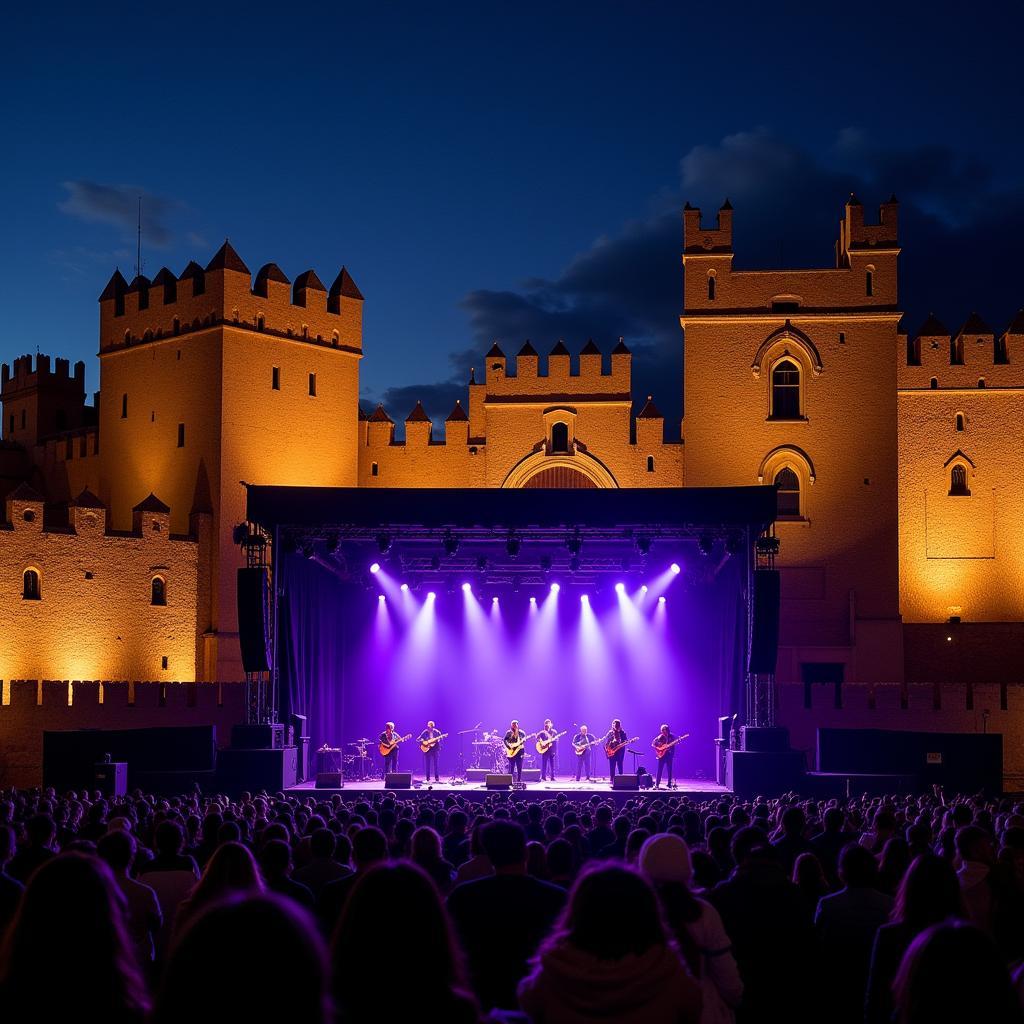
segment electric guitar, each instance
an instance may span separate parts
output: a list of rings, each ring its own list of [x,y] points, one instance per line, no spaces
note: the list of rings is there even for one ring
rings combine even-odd
[[[518,756],[523,753],[526,741],[536,736],[538,732],[534,732],[529,734],[519,734],[519,739],[513,743],[503,741],[504,752],[510,760]]]
[[[656,741],[652,743],[658,759],[662,759],[670,748],[687,738],[691,734],[687,733],[680,736],[666,743],[658,744]]]
[[[394,751],[400,743],[411,739],[411,733],[401,737],[397,736],[393,739],[391,743],[388,743],[384,740],[380,740],[378,748],[381,756],[386,757]]]
[[[550,748],[560,737],[566,735],[567,729],[549,736],[547,739],[538,739],[535,746],[538,753],[543,754],[547,752]]]
[[[625,747],[630,743],[636,742],[640,737],[636,736],[616,744],[607,744],[604,749],[606,754],[609,758],[613,757],[617,752]]]
[[[600,742],[600,739],[593,737],[588,734],[585,741],[581,744],[573,743],[573,748],[576,754],[581,757],[594,745]]]
[[[420,741],[420,749],[425,754],[429,752],[432,747],[448,736],[448,733],[442,733],[432,738]]]

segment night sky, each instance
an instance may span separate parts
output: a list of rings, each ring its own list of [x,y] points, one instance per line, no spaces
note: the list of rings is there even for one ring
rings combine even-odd
[[[544,353],[561,337],[574,352],[591,336],[606,352],[622,334],[635,352],[635,397],[653,389],[668,418],[679,418],[681,205],[687,198],[711,215],[727,195],[735,207],[737,267],[828,265],[843,200],[853,189],[869,209],[894,191],[901,201],[902,299],[910,331],[933,309],[953,329],[975,308],[999,331],[1024,301],[1020,42],[1024,12],[1020,4],[834,4],[519,3],[226,4],[90,5],[18,5],[5,19],[0,98],[3,123],[2,359],[35,349],[87,360],[88,388],[98,387],[96,299],[116,265],[132,277],[137,195],[143,194],[143,272],[207,261],[227,235],[252,270],[273,259],[292,277],[311,266],[328,282],[345,263],[366,297],[362,387],[366,404],[382,399],[400,420],[420,397],[433,415],[445,415],[493,338],[512,355],[527,337]]]

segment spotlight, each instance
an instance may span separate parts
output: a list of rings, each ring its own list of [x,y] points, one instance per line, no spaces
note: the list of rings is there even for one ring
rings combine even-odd
[[[506,551],[509,558],[514,560],[518,558],[521,548],[521,540],[511,532],[506,540]]]
[[[403,593],[407,593],[409,590],[409,583],[403,582],[400,587],[400,589]]]
[[[543,572],[549,572],[552,567],[552,558],[548,555],[540,557],[540,567]]]
[[[566,546],[572,556],[578,556],[581,550],[582,544],[582,540],[579,533],[579,529],[577,527],[572,534],[566,540]]]
[[[379,552],[382,555],[386,555],[390,549],[392,544],[391,537],[385,533],[381,533],[376,536],[376,541]]]
[[[712,552],[714,545],[714,536],[709,532],[703,532],[698,539],[698,547],[702,555],[709,556]]]
[[[589,596],[585,593],[580,595],[581,604],[585,605],[589,605]]]
[[[471,584],[468,582],[463,582],[462,587],[463,593],[467,593],[471,592]]]
[[[302,553],[305,558],[311,560],[314,558],[315,551],[312,544],[305,544],[302,549]]]
[[[581,563],[578,555],[573,555],[569,561],[569,568],[571,572],[577,572],[580,568]]]
[[[327,540],[325,546],[326,553],[330,555],[334,555],[339,547],[339,538],[335,535],[330,535]]]
[[[441,560],[439,556],[435,555],[431,557],[430,563],[432,571],[436,572],[440,570]]]
[[[435,600],[436,596],[436,595],[434,591],[430,591],[427,595],[427,599],[431,601]]]
[[[625,584],[622,582],[617,582],[615,587],[616,592],[621,595],[625,593]]]
[[[378,599],[379,603],[385,603],[386,599],[384,594],[382,593],[378,595]]]
[[[673,574],[679,575],[681,571],[681,566],[677,563],[673,562],[670,567]]]
[[[645,584],[641,586],[641,593],[645,594],[647,593],[649,588],[646,584]]]
[[[531,596],[529,600],[531,605],[536,605],[537,601],[537,600],[536,596]]]
[[[658,602],[660,605],[664,605],[666,602],[666,597],[663,595],[659,597]]]
[[[636,543],[637,550],[641,557],[646,558],[649,556],[651,545],[651,538],[642,536],[637,538]]]
[[[380,570],[381,566],[378,562],[374,562],[369,566],[369,571],[373,574],[377,574]]]
[[[557,582],[553,582],[550,586],[550,592],[554,594],[558,593],[560,589],[560,584]]]
[[[450,529],[445,534],[443,541],[443,547],[447,556],[454,557],[457,553],[459,549],[459,538],[451,533]]]
[[[487,557],[483,556],[479,556],[476,560],[476,565],[477,571],[482,572],[486,571],[488,563]]]
[[[493,596],[492,599],[492,603],[493,605],[497,605],[499,600],[498,596]]]

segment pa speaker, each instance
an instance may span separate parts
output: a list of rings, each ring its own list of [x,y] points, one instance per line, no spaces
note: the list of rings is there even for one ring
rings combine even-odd
[[[513,778],[512,774],[490,773],[485,776],[485,785],[488,790],[510,790],[513,782]]]
[[[322,772],[317,774],[315,784],[315,789],[336,789],[341,788],[342,778],[341,772]]]
[[[116,797],[126,796],[128,788],[128,765],[124,762],[102,762],[95,765],[94,781],[96,788],[100,790],[105,796]]]
[[[612,788],[615,790],[637,790],[639,787],[638,783],[639,777],[637,774],[619,774],[612,778]]]
[[[754,572],[752,636],[748,671],[755,674],[770,674],[775,672],[778,652],[780,601],[780,578],[778,570],[758,570]]]
[[[384,785],[386,789],[407,789],[411,788],[412,780],[412,772],[392,772],[385,775]]]
[[[246,568],[237,569],[237,606],[239,639],[243,668],[246,673],[269,672],[270,664],[268,644],[269,632],[267,627],[269,607],[268,573],[266,567]]]

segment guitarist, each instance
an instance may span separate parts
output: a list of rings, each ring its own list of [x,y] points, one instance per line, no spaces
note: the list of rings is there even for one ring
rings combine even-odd
[[[506,747],[519,745],[520,749],[514,757],[508,757],[509,773],[516,775],[516,781],[522,783],[522,769],[525,751],[525,745],[524,738],[517,720],[512,720],[509,729],[506,733],[503,741]]]
[[[430,781],[431,765],[433,765],[434,782],[439,782],[438,767],[438,758],[441,741],[431,745],[429,749],[424,753],[425,781]],[[419,735],[417,741],[421,743],[431,740],[441,735],[440,730],[437,729],[434,721],[428,721],[425,728]]]
[[[574,736],[572,742],[574,748],[577,752],[576,781],[580,782],[581,776],[585,771],[587,781],[591,781],[591,761],[592,757],[590,748],[593,741],[586,724],[579,726],[579,731]]]
[[[657,774],[655,788],[660,788],[663,772],[667,767],[667,788],[673,788],[673,761],[676,747],[668,746],[663,755],[658,760]],[[659,733],[652,742],[652,747],[656,750],[673,742],[677,738],[670,731],[668,724],[662,724]]]
[[[622,727],[621,720],[614,719],[609,732],[606,737],[606,746],[620,748],[608,758],[610,778],[614,779],[617,767],[618,774],[624,774],[624,767],[625,747],[629,737]]]
[[[397,771],[398,761],[398,747],[396,744],[389,754],[384,755],[384,774],[392,773]],[[384,731],[378,737],[379,743],[390,745],[394,743],[398,738],[395,729],[395,723],[390,722],[386,722]]]
[[[542,782],[547,778],[548,767],[550,769],[550,780],[555,782],[555,769],[557,745],[557,740],[553,740],[547,748],[542,752]],[[545,719],[543,728],[538,734],[538,739],[545,742],[555,736],[557,732],[551,719]]]

